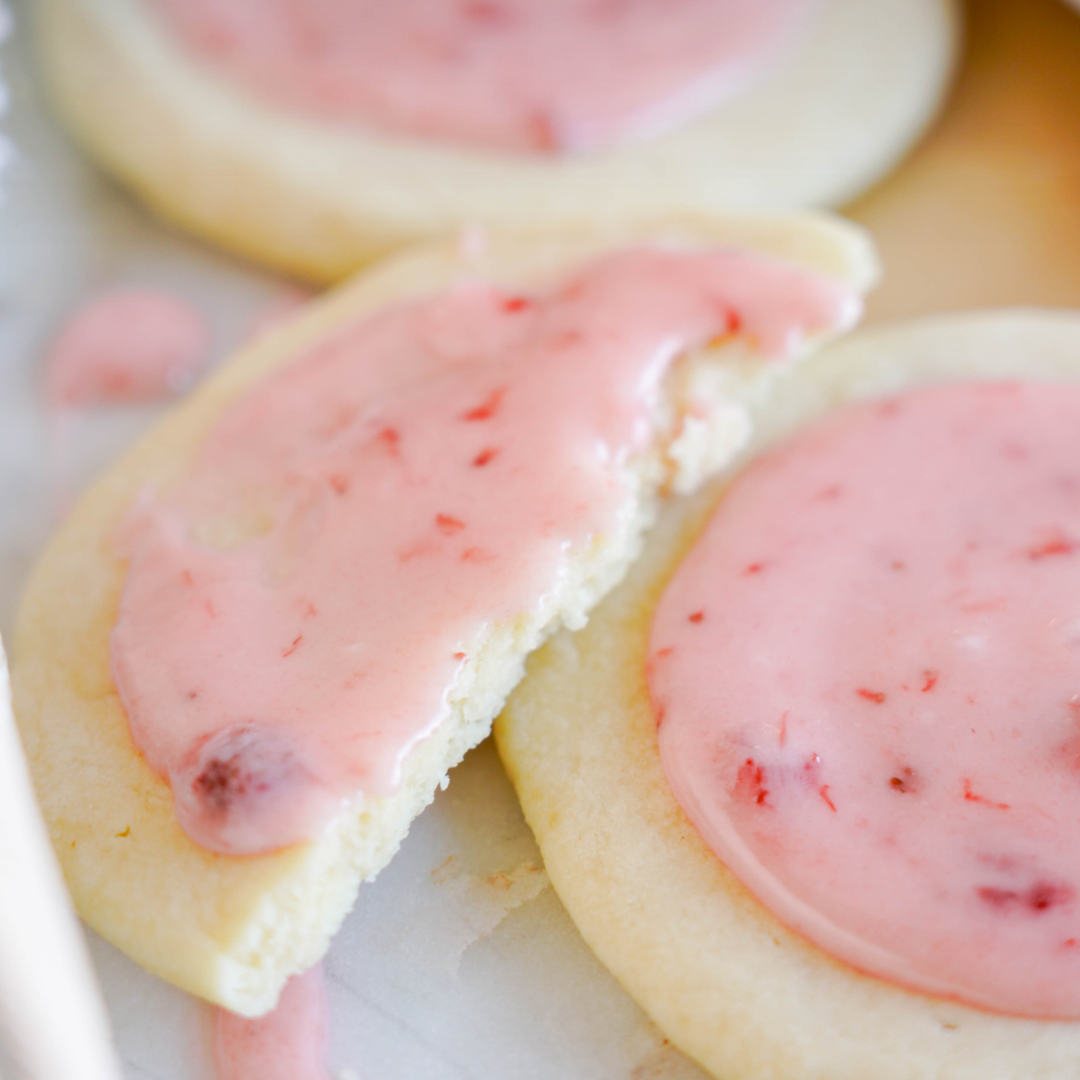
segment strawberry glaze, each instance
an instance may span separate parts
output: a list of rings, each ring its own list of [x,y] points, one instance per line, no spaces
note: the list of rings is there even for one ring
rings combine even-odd
[[[332,1080],[326,1064],[327,1007],[322,968],[317,966],[290,979],[283,990],[277,1006],[265,1016],[255,1019],[246,1019],[222,1009],[216,1010],[214,1025],[214,1056],[217,1080]]]
[[[45,357],[47,392],[50,404],[57,408],[153,401],[169,397],[190,386],[205,362],[210,336],[204,319],[194,307],[176,296],[153,290],[130,288],[103,293],[78,309],[62,327]]]
[[[836,413],[759,459],[740,476],[660,601],[652,630],[649,670],[663,764],[674,794],[707,843],[761,901],[790,927],[861,970],[912,988],[1005,1012],[1047,1018],[1080,1018],[1080,575],[1080,385],[1010,384],[948,385]]]
[[[737,325],[767,354],[791,352],[805,333],[848,325],[858,313],[859,299],[844,285],[737,251],[640,248],[602,257],[545,293],[516,295],[473,281],[349,324],[249,392],[220,417],[185,478],[170,493],[147,494],[128,519],[119,542],[130,563],[111,641],[113,672],[137,744],[153,768],[170,780],[181,826],[199,843],[227,854],[266,851],[312,836],[350,797],[387,795],[397,789],[403,758],[447,716],[467,660],[491,626],[538,607],[566,573],[567,553],[622,534],[635,497],[625,463],[653,439],[660,383],[674,360]]]
[[[267,101],[322,119],[370,126],[379,130],[501,150],[542,152],[588,150],[671,127],[738,91],[778,53],[813,6],[811,0],[384,0],[148,0],[173,34],[205,62]]]

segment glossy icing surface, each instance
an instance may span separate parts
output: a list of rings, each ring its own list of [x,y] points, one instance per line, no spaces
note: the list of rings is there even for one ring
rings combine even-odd
[[[369,125],[380,130],[502,150],[542,152],[588,150],[673,126],[742,88],[782,47],[813,5],[811,0],[397,0],[149,0],[173,32],[207,62],[267,100],[324,119]]]
[[[54,407],[65,407],[150,401],[167,398],[190,386],[205,362],[210,336],[203,316],[190,303],[168,293],[139,288],[107,292],[85,303],[66,321],[45,356],[47,396]]]
[[[845,285],[732,249],[674,250],[642,247],[601,257],[545,291],[525,296],[475,281],[350,323],[246,394],[220,417],[185,478],[169,493],[146,493],[117,540],[130,562],[111,643],[113,673],[137,744],[152,767],[170,780],[180,824],[199,844],[237,854],[270,850],[314,834],[351,796],[389,794],[399,785],[402,759],[448,715],[469,657],[493,626],[539,606],[567,570],[567,555],[617,534],[635,499],[626,461],[650,443],[663,376],[682,354],[739,329],[767,355],[791,351],[806,332],[848,325],[858,312],[859,300]]]
[[[676,797],[707,843],[779,919],[855,967],[906,986],[1006,1012],[1043,1017],[1080,1018],[1080,854],[1074,836],[1080,813],[1080,386],[1031,383],[949,385],[835,413],[757,460],[738,478],[660,602],[652,631],[649,674],[664,767]]]

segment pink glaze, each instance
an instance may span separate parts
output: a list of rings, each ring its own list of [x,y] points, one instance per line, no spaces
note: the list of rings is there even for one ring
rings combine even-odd
[[[321,965],[317,966],[288,981],[274,1010],[263,1017],[251,1021],[219,1008],[215,1013],[214,1052],[217,1080],[331,1080],[326,1063],[327,1022],[326,996]]]
[[[632,501],[620,478],[626,459],[649,441],[659,382],[679,355],[739,326],[773,354],[792,350],[805,331],[837,327],[857,315],[858,299],[841,284],[733,250],[677,251],[641,248],[603,257],[542,295],[509,294],[491,285],[467,281],[439,295],[391,307],[343,328],[234,404],[211,431],[188,476],[166,495],[147,496],[128,522],[121,545],[131,559],[112,639],[113,671],[138,747],[171,784],[181,825],[197,842],[224,853],[260,852],[311,836],[348,796],[389,794],[399,785],[402,758],[443,721],[459,675],[487,627],[537,606],[564,572],[566,552],[617,530]]]
[[[780,51],[816,0],[392,0],[149,0],[171,31],[207,63],[270,102],[331,121],[368,125],[382,131],[512,151],[584,151],[671,127],[736,92]]]
[[[56,407],[156,401],[173,395],[191,385],[206,359],[209,333],[202,315],[187,302],[169,294],[147,289],[123,289],[104,294],[79,308],[61,330],[46,355],[47,391],[50,403]]]
[[[662,598],[652,630],[649,667],[664,767],[676,797],[709,845],[775,915],[837,957],[892,982],[1013,1014],[1080,1019],[1080,523],[1080,386],[1029,383],[945,386],[835,414],[754,463],[740,476]]]

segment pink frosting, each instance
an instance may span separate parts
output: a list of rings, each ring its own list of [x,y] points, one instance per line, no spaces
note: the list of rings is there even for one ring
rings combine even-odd
[[[327,1008],[322,968],[318,966],[288,981],[274,1010],[259,1019],[246,1019],[221,1009],[216,1010],[214,1030],[214,1058],[218,1080],[332,1080],[326,1064]]]
[[[57,336],[46,355],[47,391],[50,403],[58,408],[96,404],[158,401],[189,387],[206,361],[209,335],[202,315],[186,301],[169,294],[146,289],[123,289],[103,294],[76,310]]]
[[[1080,385],[1010,384],[948,385],[834,414],[755,462],[740,476],[665,593],[655,616],[648,665],[663,764],[675,796],[708,844],[779,919],[864,972],[916,989],[1019,1015],[1080,1019],[1080,589]]]
[[[211,65],[265,99],[313,116],[400,133],[512,151],[583,150],[653,133],[684,120],[738,90],[779,51],[815,0],[382,0],[148,0],[174,34]]]
[[[648,443],[660,381],[680,354],[738,326],[772,354],[794,349],[802,333],[845,325],[858,313],[858,298],[844,285],[734,250],[682,251],[638,248],[600,258],[549,291],[525,296],[473,281],[420,301],[399,304],[349,325],[249,392],[220,418],[185,479],[169,494],[147,495],[128,521],[120,544],[131,559],[111,643],[114,676],[137,744],[153,767],[170,780],[181,826],[198,842],[221,852],[266,851],[309,836],[352,795],[388,795],[400,782],[401,761],[445,717],[461,671],[488,626],[536,607],[565,571],[567,551],[617,531],[632,499],[619,477],[627,458]]]

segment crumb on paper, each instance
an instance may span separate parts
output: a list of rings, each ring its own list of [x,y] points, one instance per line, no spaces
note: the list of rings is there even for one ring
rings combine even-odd
[[[500,871],[483,876],[459,872],[457,855],[450,855],[431,871],[431,881],[440,887],[444,898],[455,910],[454,922],[458,928],[457,939],[450,951],[457,961],[471,945],[490,935],[509,913],[536,898],[549,884],[548,875],[542,865],[535,861],[525,861],[513,869]]]

